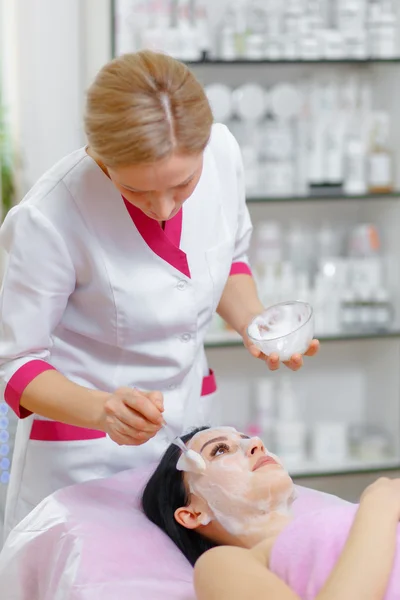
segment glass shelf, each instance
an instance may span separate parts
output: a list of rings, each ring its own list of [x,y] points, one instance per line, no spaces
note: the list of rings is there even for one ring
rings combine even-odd
[[[289,464],[285,466],[292,477],[297,478],[304,477],[304,478],[329,476],[336,475],[371,473],[382,471],[400,470],[400,457],[392,457],[388,456],[387,458],[382,458],[374,460],[350,459],[339,463],[320,463],[310,460],[294,466]]]
[[[375,58],[359,59],[355,58],[333,59],[303,59],[287,60],[281,59],[277,60],[265,59],[254,60],[244,59],[227,60],[219,59],[211,59],[207,58],[199,61],[183,61],[192,66],[217,65],[271,65],[275,64],[279,65],[290,64],[295,65],[300,64],[337,64],[370,64],[379,63],[385,64],[400,63],[400,57],[396,58],[389,58],[385,59]]]
[[[396,338],[400,337],[400,329],[388,331],[371,331],[348,333],[336,333],[320,335],[316,334],[316,337],[322,342],[347,341],[355,341]],[[212,334],[208,336],[205,341],[205,346],[207,349],[220,348],[226,348],[243,346],[243,342],[241,337],[236,332],[230,333]]]
[[[391,193],[379,194],[369,194],[371,193],[356,195],[351,195],[331,193],[313,194],[306,196],[270,196],[247,196],[247,204],[268,203],[293,202],[311,202],[332,201],[336,202],[358,200],[371,200],[400,199],[400,191],[396,191]]]

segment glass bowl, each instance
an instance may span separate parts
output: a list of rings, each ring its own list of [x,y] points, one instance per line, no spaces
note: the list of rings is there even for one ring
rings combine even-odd
[[[282,361],[288,361],[295,353],[304,354],[307,350],[313,338],[314,332],[314,317],[312,307],[307,303],[296,301],[289,301],[274,305],[267,309],[262,313],[253,319],[248,328],[247,333],[252,343],[266,355],[276,353]]]

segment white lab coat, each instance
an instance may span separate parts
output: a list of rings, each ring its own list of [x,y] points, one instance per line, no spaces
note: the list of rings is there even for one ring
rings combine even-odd
[[[233,263],[245,264],[252,227],[245,202],[243,172],[238,145],[224,125],[214,125],[210,142],[205,151],[203,171],[196,189],[164,231],[136,208],[127,206],[115,187],[83,148],[64,158],[44,175],[19,205],[8,214],[0,233],[0,241],[8,254],[0,307],[0,375],[7,384],[5,398],[18,412],[18,399],[32,376],[31,369],[54,367],[71,380],[88,388],[112,391],[121,386],[134,386],[143,390],[159,390],[164,394],[165,419],[177,432],[207,422],[214,395],[210,376],[204,350],[205,334],[222,293]],[[102,433],[55,424],[35,414],[19,420],[6,509],[5,534],[47,495],[66,485],[102,477],[149,462],[159,456],[168,444],[163,432],[141,447],[119,446]]]

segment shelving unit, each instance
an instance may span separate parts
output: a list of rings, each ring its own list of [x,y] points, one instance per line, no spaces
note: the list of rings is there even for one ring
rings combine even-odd
[[[350,65],[387,64],[400,63],[400,57],[395,58],[385,59],[373,58],[359,59],[355,58],[343,59],[307,59],[287,60],[281,59],[277,60],[263,59],[252,59],[254,60],[244,59],[227,60],[207,58],[200,61],[186,61],[188,65],[196,67],[197,66],[213,66],[218,65],[227,66],[250,65],[319,65]]]
[[[312,478],[315,482],[340,475],[376,473],[383,470],[400,471],[400,381],[396,373],[400,352],[400,328],[395,322],[391,331],[364,331],[320,336],[321,346],[320,356],[306,360],[306,366],[299,372],[290,376],[298,391],[305,421],[312,427],[317,420],[345,418],[353,422],[363,418],[380,425],[388,431],[391,439],[391,453],[375,460],[350,456],[347,460],[322,462],[311,460],[287,466],[292,475],[301,482],[305,478]],[[311,191],[308,196],[268,197],[249,194],[247,200],[254,226],[264,219],[276,220],[284,227],[289,219],[308,226],[326,221],[337,223],[375,222],[382,232],[387,254],[399,264],[400,248],[396,225],[400,224],[399,179],[395,190],[389,194],[364,194],[349,196],[334,189]],[[394,115],[400,92],[399,86],[392,86],[399,59],[388,60],[288,61],[210,61],[190,65],[204,84],[220,82],[234,87],[254,80],[267,87],[283,80],[292,81],[315,70],[323,75],[323,68],[336,69],[341,73],[347,73],[349,69],[371,73],[374,81],[374,102]],[[233,334],[208,336],[206,348],[210,363],[219,375],[222,404],[219,415],[224,419],[239,425],[251,421],[252,391],[255,380],[266,376],[280,380],[285,368],[276,373],[266,373],[264,363],[248,358],[239,335]],[[400,128],[395,124],[393,136],[400,148]],[[394,275],[394,287],[399,289],[399,283]]]
[[[400,461],[398,447],[398,436],[400,417],[398,394],[400,383],[398,366],[400,341],[400,331],[383,334],[359,334],[352,336],[336,336],[321,339],[321,351],[317,357],[305,359],[305,366],[298,372],[293,374],[284,367],[277,372],[269,374],[263,362],[255,360],[246,351],[241,340],[211,340],[207,346],[207,352],[210,363],[218,375],[221,401],[215,416],[215,422],[229,422],[236,426],[248,422],[252,410],[251,397],[251,388],[257,379],[268,376],[277,383],[284,374],[289,374],[295,383],[296,391],[304,421],[312,428],[317,422],[331,419],[335,421],[346,418],[351,423],[364,419],[375,425],[384,427],[391,439],[391,451],[378,458],[350,456],[345,460],[316,461],[311,459],[294,464],[285,465],[293,476],[300,481],[304,478],[322,479],[352,473],[365,474],[382,471],[400,471]]]
[[[346,461],[333,463],[324,463],[320,464],[311,460],[305,462],[298,465],[287,465],[288,470],[294,479],[309,478],[329,477],[346,474],[371,474],[376,473],[378,477],[379,472],[384,471],[389,472],[393,471],[395,472],[399,470],[399,465],[400,461],[396,458],[388,457],[384,459],[372,461],[351,459]]]
[[[325,194],[317,193],[306,196],[278,196],[274,197],[250,196],[246,199],[248,204],[278,203],[285,202],[316,202],[333,201],[337,202],[361,200],[396,200],[400,199],[400,191],[396,191],[391,193],[381,194],[368,194],[352,195],[338,194],[334,192]]]
[[[337,333],[329,335],[319,335],[316,331],[316,335],[321,343],[332,342],[342,342],[347,340],[354,341],[364,341],[382,339],[400,338],[400,329],[389,331],[359,331],[351,333]],[[206,344],[206,348],[234,348],[244,346],[241,337],[235,332],[230,333],[214,334],[208,335]]]
[[[297,373],[287,372],[296,386],[305,421],[312,428],[318,420],[347,419],[351,422],[363,420],[382,427],[388,432],[391,452],[376,459],[351,457],[343,461],[319,462],[308,460],[295,465],[287,465],[294,478],[327,478],[339,475],[376,473],[380,471],[400,471],[400,312],[396,306],[396,314],[390,330],[368,330],[320,336],[322,346],[319,356],[307,360],[306,366]],[[362,222],[374,222],[383,234],[385,256],[389,265],[393,291],[400,302],[400,171],[396,173],[395,191],[387,194],[364,194],[348,196],[336,189],[311,191],[307,196],[282,196],[248,195],[247,202],[254,225],[265,219],[274,220],[285,226],[290,219],[301,224],[315,226],[322,221],[351,224]],[[222,83],[234,87],[253,81],[268,87],[282,81],[292,81],[315,72],[320,75],[336,70],[340,75],[353,70],[371,75],[374,83],[374,105],[395,115],[400,103],[400,86],[398,80],[400,56],[392,59],[278,60],[222,60],[205,57],[202,61],[187,62],[203,84]],[[270,374],[263,363],[250,357],[237,333],[208,335],[206,349],[210,364],[218,376],[221,402],[215,416],[215,421],[229,422],[238,426],[249,421],[252,408],[252,386],[256,379],[270,377],[279,381],[283,370]],[[392,139],[398,157],[400,153],[400,121],[393,118]],[[115,23],[112,15],[112,47],[115,54],[116,43],[114,28]]]

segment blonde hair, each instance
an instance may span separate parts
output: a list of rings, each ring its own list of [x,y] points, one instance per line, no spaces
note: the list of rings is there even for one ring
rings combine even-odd
[[[202,86],[184,64],[166,55],[145,50],[116,58],[103,67],[88,90],[84,123],[89,145],[91,149],[106,166],[113,168],[158,161],[176,152],[183,154],[194,154],[203,151],[209,140],[213,118],[210,106]]]

